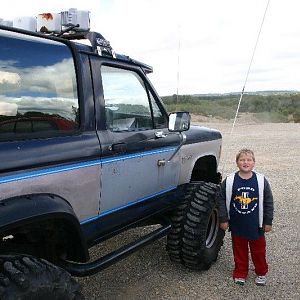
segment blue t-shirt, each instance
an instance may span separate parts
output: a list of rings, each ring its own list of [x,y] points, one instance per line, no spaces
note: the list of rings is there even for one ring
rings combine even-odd
[[[261,234],[259,227],[259,204],[258,206],[259,199],[259,195],[257,178],[254,171],[252,177],[248,179],[243,179],[236,172],[234,179],[232,191],[232,196],[230,206],[230,227],[232,234],[238,236],[251,240],[255,240],[259,238]]]

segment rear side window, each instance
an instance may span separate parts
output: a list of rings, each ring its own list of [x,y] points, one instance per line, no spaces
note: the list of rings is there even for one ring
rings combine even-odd
[[[78,129],[79,125],[79,111],[75,70],[74,63],[71,51],[66,45],[33,37],[26,39],[21,39],[19,34],[12,34],[0,37],[0,139],[15,139],[25,137],[33,137],[68,132]]]

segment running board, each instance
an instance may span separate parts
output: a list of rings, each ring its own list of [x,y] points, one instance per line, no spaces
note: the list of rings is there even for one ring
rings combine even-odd
[[[128,256],[143,247],[151,243],[156,240],[161,238],[167,235],[171,229],[171,224],[167,224],[142,237],[137,240],[130,243],[92,262],[84,263],[78,263],[64,260],[60,261],[59,265],[70,273],[71,275],[80,277],[89,276],[95,274],[122,259]]]

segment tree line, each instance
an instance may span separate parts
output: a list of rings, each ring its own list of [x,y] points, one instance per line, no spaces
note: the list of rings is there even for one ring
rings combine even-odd
[[[273,93],[264,94],[264,93],[251,94],[244,94],[241,103],[239,113],[252,113],[259,119],[263,121],[276,122],[300,122],[300,93],[291,92],[281,93]],[[178,95],[166,96],[162,98],[168,112],[177,111],[188,111],[193,114],[208,116],[211,116],[224,119],[230,119],[234,118],[240,97],[240,94],[234,94],[212,95]]]

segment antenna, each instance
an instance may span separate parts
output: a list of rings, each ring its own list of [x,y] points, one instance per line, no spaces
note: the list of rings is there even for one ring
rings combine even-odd
[[[240,107],[241,102],[243,97],[246,85],[250,71],[253,61],[256,51],[258,43],[262,29],[265,19],[267,11],[269,6],[270,0],[268,0],[263,17],[259,30],[255,45],[253,50],[250,62],[246,76],[244,83],[239,100],[236,112],[231,130],[229,137],[229,142],[231,139],[232,135],[236,122]],[[223,166],[222,175],[223,175],[228,158],[228,154],[227,152],[224,160],[224,164]]]
[[[179,101],[179,92],[180,76],[180,58],[181,42],[180,25],[178,25],[178,41],[177,58],[177,79],[176,96],[176,108]]]

